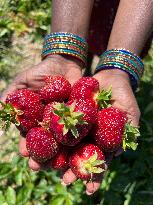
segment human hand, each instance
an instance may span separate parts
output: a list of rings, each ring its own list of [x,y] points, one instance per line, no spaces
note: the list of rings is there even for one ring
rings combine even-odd
[[[140,112],[136,99],[134,95],[131,87],[129,78],[128,74],[123,71],[116,69],[112,69],[114,70],[105,70],[101,71],[94,75],[94,79],[95,77],[99,82],[101,88],[106,90],[110,88],[111,86],[112,90],[112,106],[113,106],[121,110],[126,113],[129,120],[133,126],[138,127],[139,123],[140,116]]]
[[[129,79],[128,74],[122,71],[113,69],[115,70],[109,70],[101,71],[94,75],[93,77],[97,79],[99,82],[101,90],[102,89],[108,90],[111,86],[112,90],[112,105],[117,108],[125,112],[126,112],[128,118],[132,125],[136,127],[139,125],[140,112],[138,106],[138,105],[132,90]],[[97,181],[93,181],[86,184],[87,189],[87,194],[91,195],[92,194],[99,189],[101,183],[103,178],[102,174]],[[106,156],[106,161],[108,166],[109,164],[113,158],[113,155],[117,155],[121,154],[122,150],[123,149],[119,148],[116,153],[108,154]],[[70,183],[70,179],[68,175],[64,175],[64,181],[66,184]],[[74,180],[76,180],[75,175],[69,171],[69,176],[70,174],[72,175]]]
[[[48,75],[62,75],[72,84],[81,77],[81,69],[78,63],[71,58],[66,58],[59,55],[53,55],[43,61],[37,65],[32,67],[32,68],[26,70],[17,76],[14,80],[8,87],[2,95],[1,97],[1,101],[5,101],[7,95],[15,90],[24,88],[28,88],[32,90],[36,91],[42,86],[43,86],[44,81],[44,77]],[[25,157],[29,157],[29,154],[26,148],[26,139],[23,137],[20,138],[19,147],[19,151],[21,155]],[[29,158],[29,167],[35,171],[40,169],[41,165],[33,160],[32,158]]]

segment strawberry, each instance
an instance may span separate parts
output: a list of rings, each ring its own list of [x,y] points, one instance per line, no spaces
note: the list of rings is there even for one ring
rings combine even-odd
[[[76,147],[69,160],[69,164],[71,169],[77,177],[83,180],[93,180],[97,178],[104,172],[105,165],[104,164],[105,157],[103,153],[98,147],[93,144],[83,144],[78,147]]]
[[[126,114],[118,109],[113,107],[109,107],[102,110],[98,112],[98,117],[97,124],[93,132],[95,141],[99,148],[105,151],[106,152],[113,152],[117,150],[121,144],[124,144],[123,147],[125,150],[126,146],[134,149],[136,149],[137,143],[136,144],[136,139],[139,134],[139,133],[138,129],[133,127],[128,123],[127,122],[127,118]],[[125,129],[127,130],[125,133]]]
[[[63,146],[54,157],[50,160],[49,165],[50,163],[51,168],[59,170],[62,170],[68,168],[69,164],[69,151],[67,147]]]
[[[67,99],[68,99],[71,91],[71,85],[64,77],[60,76],[47,76],[45,79],[45,83],[44,87],[41,88],[39,93],[42,99],[45,103],[54,102],[52,101],[62,102]]]
[[[40,123],[39,124],[43,127],[47,129],[49,129],[50,121],[51,123],[51,118],[54,107],[53,107],[56,103],[57,102],[52,102],[48,104],[47,104],[44,109],[43,117],[43,121]]]
[[[17,125],[20,131],[21,131],[24,133],[25,133],[32,128],[38,125],[38,121],[42,121],[43,111],[44,108],[41,102],[40,97],[39,95],[35,93],[30,90],[26,89],[20,89],[22,90],[17,90],[7,96],[6,100],[6,104],[1,102],[2,106],[2,108],[0,111],[0,117],[3,122],[3,119],[6,123],[5,124],[7,128],[10,124],[10,122],[11,122]]]
[[[83,138],[86,136],[91,128],[92,124],[96,122],[97,113],[97,109],[92,106],[91,107],[92,101],[90,104],[90,100],[85,101],[81,100],[80,101],[74,102],[70,101],[66,104],[62,103],[57,103],[54,107],[54,112],[53,110],[50,126],[51,131],[53,132],[56,139],[56,140],[64,145],[71,146],[78,144],[81,140]]]
[[[77,100],[81,99],[85,100],[88,99],[92,100],[93,103],[96,108],[101,107],[106,107],[107,105],[110,100],[111,96],[111,90],[108,91],[102,90],[100,92],[99,87],[99,83],[95,78],[91,77],[82,77],[73,85],[70,96],[69,100]]]
[[[58,144],[54,138],[51,132],[48,131],[41,127],[37,127],[33,128],[27,133],[26,138],[26,146],[28,151],[30,155],[35,161],[40,162],[44,162],[49,159],[50,159],[56,155],[59,149],[59,145]]]

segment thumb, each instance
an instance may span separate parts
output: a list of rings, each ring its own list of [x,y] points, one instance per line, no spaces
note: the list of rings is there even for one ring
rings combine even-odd
[[[0,100],[3,102],[5,102],[7,95],[11,93],[16,90],[16,85],[17,84],[13,83],[9,85],[5,91],[4,90],[0,96]]]

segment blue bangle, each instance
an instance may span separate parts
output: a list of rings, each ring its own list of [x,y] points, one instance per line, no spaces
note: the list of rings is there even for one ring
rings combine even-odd
[[[131,83],[133,90],[137,90],[136,89],[138,86],[140,79],[142,76],[144,70],[144,66],[142,61],[138,56],[127,50],[123,49],[111,49],[113,50],[108,50],[103,53],[100,57],[100,59],[95,71],[95,73],[96,73],[102,70],[113,69],[117,69],[121,70],[125,72],[129,75]]]
[[[76,58],[80,61],[82,62],[83,67],[86,67],[87,59],[88,46],[86,40],[81,37],[71,33],[63,32],[55,32],[57,33],[52,33],[48,35],[44,38],[44,41],[42,53],[42,60],[46,58],[47,56],[55,54],[64,54],[72,56]]]

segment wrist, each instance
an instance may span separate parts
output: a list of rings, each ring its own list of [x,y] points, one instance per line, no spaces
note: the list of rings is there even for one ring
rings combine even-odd
[[[113,69],[111,70],[102,70],[96,73],[94,76],[99,82],[101,82],[104,89],[109,89],[111,87],[113,88],[116,83],[119,87],[118,88],[122,87],[123,85],[123,83],[126,88],[131,88],[132,91],[132,88],[129,75],[125,72],[117,69]]]
[[[80,68],[78,69],[83,69],[83,65],[81,61],[80,61],[76,58],[72,56],[61,54],[52,54],[54,55],[49,55],[42,61],[47,60],[54,59],[58,61],[66,61],[70,64],[73,64],[74,66],[74,64],[78,66]]]
[[[97,76],[99,74],[104,76],[108,78],[110,78],[112,76],[116,76],[120,78],[124,78],[125,80],[129,81],[130,84],[130,79],[128,74],[125,72],[121,70],[117,69],[110,69],[112,70],[107,69],[109,70],[105,69],[107,70],[102,70],[97,73]]]
[[[78,67],[79,70],[82,70],[83,67],[80,61],[75,58],[76,57],[60,54],[56,54],[52,55],[48,55],[45,59],[42,60],[45,61],[52,61],[50,62],[55,61],[58,63],[63,63],[63,67],[66,62],[69,66]]]

